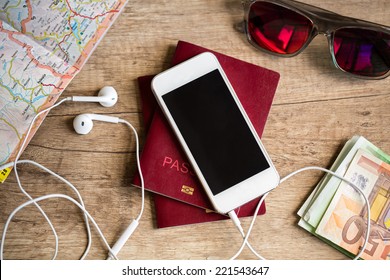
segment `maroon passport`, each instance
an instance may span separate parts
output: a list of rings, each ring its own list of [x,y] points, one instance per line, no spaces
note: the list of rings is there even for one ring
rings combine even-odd
[[[227,217],[208,210],[213,208],[207,196],[197,178],[194,174],[180,145],[156,102],[150,89],[151,76],[138,78],[141,93],[145,127],[148,132],[141,158],[141,166],[145,181],[145,189],[161,195],[155,196],[155,203],[157,223],[158,228],[225,219]],[[217,57],[257,132],[261,137],[279,79],[279,74],[273,71],[212,51]],[[186,60],[202,52],[210,50],[188,43],[180,41],[177,46],[173,61],[174,65]],[[258,199],[248,203],[236,210],[239,217],[253,215]],[[135,176],[133,183],[139,186],[139,176]],[[263,204],[259,213],[265,214],[265,205]]]

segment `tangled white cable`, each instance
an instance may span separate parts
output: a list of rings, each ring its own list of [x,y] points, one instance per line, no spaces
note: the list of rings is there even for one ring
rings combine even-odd
[[[359,192],[363,198],[365,202],[365,206],[367,210],[367,220],[366,235],[363,244],[360,249],[354,260],[358,260],[363,253],[367,245],[369,238],[371,228],[370,225],[371,214],[370,209],[370,204],[366,196],[362,190],[353,183],[346,178],[330,170],[321,167],[313,166],[309,166],[297,170],[289,174],[280,180],[279,185],[298,173],[309,170],[317,170],[328,173],[332,175],[345,182]],[[248,239],[252,230],[259,211],[260,207],[269,193],[269,192],[263,195],[257,206],[250,225],[246,234],[245,235],[244,231],[241,226],[237,221],[237,217],[234,211],[230,212],[228,216],[236,216],[231,218],[233,222],[242,234],[243,236],[243,241],[241,246],[235,255],[230,259],[232,260],[237,258],[241,253],[245,245],[249,245]],[[251,251],[260,259],[265,260],[265,258],[256,252],[253,251],[252,247],[250,247]]]
[[[80,194],[76,188],[67,180],[49,169],[40,164],[30,160],[19,160],[21,154],[26,144],[28,137],[35,122],[38,117],[63,103],[67,101],[77,101],[71,97],[63,99],[54,105],[39,112],[33,119],[27,131],[26,135],[19,151],[16,156],[15,161],[4,165],[0,166],[0,170],[9,167],[13,167],[18,185],[23,194],[24,194],[30,199],[18,207],[12,212],[6,221],[2,235],[0,250],[0,259],[3,260],[4,247],[7,230],[12,219],[20,210],[29,205],[34,204],[39,210],[48,223],[52,231],[55,238],[55,250],[52,259],[55,259],[58,253],[58,235],[52,223],[47,215],[37,202],[44,200],[55,198],[60,198],[69,200],[82,210],[84,214],[84,218],[87,230],[88,238],[88,244],[81,258],[82,260],[87,256],[90,249],[92,240],[89,222],[89,218],[108,249],[110,259],[117,259],[117,254],[134,231],[138,225],[144,210],[144,181],[140,164],[139,138],[136,130],[128,121],[118,118],[92,114],[83,114],[89,116],[97,116],[97,120],[119,123],[122,123],[128,126],[133,132],[136,138],[136,152],[137,166],[139,171],[141,183],[141,209],[136,219],[132,221],[128,227],[113,247],[111,248],[107,242],[103,234],[98,226],[86,209]],[[69,196],[62,194],[51,194],[33,199],[23,188],[17,170],[17,165],[22,163],[34,165],[52,175],[66,184],[75,192],[80,202]],[[96,102],[100,100],[92,100]],[[103,88],[107,90],[107,87]],[[108,89],[112,92],[112,89]]]

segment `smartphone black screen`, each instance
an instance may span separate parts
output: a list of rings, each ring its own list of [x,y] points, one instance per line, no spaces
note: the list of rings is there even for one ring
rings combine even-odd
[[[185,140],[202,173],[214,195],[219,193],[252,176],[270,167],[257,142],[218,70],[213,71],[162,96],[163,100]]]

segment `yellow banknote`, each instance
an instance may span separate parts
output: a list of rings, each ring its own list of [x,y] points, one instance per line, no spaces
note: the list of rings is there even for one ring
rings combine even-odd
[[[369,200],[371,213],[371,227],[368,244],[362,256],[363,259],[375,259],[390,260],[390,165],[363,150],[358,150],[355,156],[347,170],[345,177],[349,179],[363,191]],[[315,232],[317,234],[329,240],[335,244],[354,254],[358,253],[366,235],[367,221],[366,215],[367,213],[363,197],[355,190],[350,186],[345,183],[341,183]]]

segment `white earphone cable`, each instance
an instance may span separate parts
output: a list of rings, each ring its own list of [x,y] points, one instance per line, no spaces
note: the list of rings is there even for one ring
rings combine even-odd
[[[85,208],[85,206],[81,195],[75,186],[67,180],[62,177],[51,170],[40,164],[34,161],[30,160],[19,160],[18,159],[17,164],[30,164],[35,166],[39,168],[53,176],[63,182],[67,185],[74,191],[77,196],[79,200],[81,205]],[[84,212],[84,219],[87,231],[87,234],[88,242],[81,259],[82,260],[86,258],[89,252],[92,242],[92,238],[90,226],[89,224],[87,215]],[[1,242],[3,245],[6,239],[2,239]],[[56,247],[58,247],[58,243],[56,243]],[[11,164],[14,165],[14,163]]]
[[[27,206],[31,204],[37,204],[37,202],[53,198],[61,198],[66,199],[70,201],[82,210],[84,213],[90,220],[95,227],[99,235],[102,239],[109,252],[115,257],[115,255],[112,251],[111,248],[108,243],[104,236],[99,227],[93,218],[89,213],[84,207],[84,206],[79,203],[71,197],[63,194],[51,194],[43,196],[33,199],[32,199],[22,204],[15,209],[13,211],[9,216],[5,224],[2,236],[2,240],[5,240],[6,233],[8,229],[10,223],[13,217],[22,209]],[[3,256],[4,242],[1,243],[0,254],[0,259],[3,260]]]
[[[242,237],[244,240],[246,236],[244,231],[241,225],[241,223],[235,211],[233,210],[228,213],[228,214],[230,218],[233,222],[238,230],[242,236]],[[251,245],[247,239],[242,248],[240,252],[240,254],[242,250],[247,244],[247,246],[256,257],[260,259],[264,259],[261,255],[257,253],[257,252]],[[258,205],[259,209],[262,203],[259,202]],[[256,215],[258,211],[255,211]],[[238,253],[237,256],[239,255]]]
[[[122,119],[119,119],[119,122],[122,123],[126,124],[133,132],[135,136],[136,142],[136,156],[137,166],[139,173],[141,184],[141,208],[139,214],[136,219],[138,221],[140,220],[142,215],[144,211],[145,201],[145,195],[144,180],[140,162],[140,150],[139,137],[137,132],[133,125],[127,121]]]
[[[80,194],[76,188],[68,181],[63,178],[40,164],[30,160],[19,161],[21,154],[24,149],[32,129],[37,119],[43,114],[58,106],[67,101],[72,101],[71,97],[68,97],[61,100],[57,103],[37,113],[32,120],[25,135],[24,139],[16,156],[15,161],[4,165],[0,167],[1,170],[12,166],[14,171],[18,186],[22,193],[26,196],[31,200],[33,199],[25,190],[23,187],[18,173],[17,166],[20,163],[27,163],[32,164],[54,176],[68,185],[77,195],[80,200],[81,204],[84,205]],[[52,259],[56,259],[58,252],[59,241],[57,233],[51,221],[47,215],[41,207],[36,203],[33,204],[38,208],[40,212],[46,220],[52,231],[55,239],[55,250]],[[85,250],[81,259],[84,259],[87,255],[90,249],[92,240],[91,238],[91,234],[87,216],[84,214],[84,218],[86,225],[88,237],[88,241],[87,246]],[[5,240],[2,239],[2,247]],[[1,250],[1,255],[3,252]]]
[[[26,196],[32,201],[32,197],[26,192],[22,186],[18,173],[17,168],[17,163],[25,146],[31,132],[32,128],[35,123],[36,119],[43,114],[58,106],[67,101],[71,100],[71,98],[65,98],[53,105],[37,113],[32,120],[26,133],[24,139],[16,156],[13,166],[14,171],[17,182],[18,185],[22,193]],[[58,236],[54,227],[50,220],[46,214],[40,206],[36,203],[34,203],[34,204],[39,210],[48,223],[53,233],[55,240],[55,251],[53,255],[52,259],[55,259],[57,255],[58,251]]]
[[[117,259],[117,254],[134,231],[138,225],[144,210],[145,195],[144,194],[144,181],[140,163],[139,137],[137,131],[130,123],[123,119],[119,119],[119,122],[127,125],[134,132],[136,140],[136,150],[137,166],[139,170],[141,185],[141,194],[142,198],[140,211],[136,219],[134,220],[116,243],[113,248],[108,247],[109,249],[109,259]],[[92,240],[88,219],[89,216],[82,200],[81,196],[75,187],[68,181],[59,175],[47,168],[31,160],[16,160],[15,162],[6,164],[0,167],[0,168],[4,168],[12,166],[15,168],[19,163],[27,163],[32,164],[38,167],[59,179],[73,189],[79,198],[81,204],[76,204],[84,213],[88,236],[88,245],[81,259],[84,259],[87,255],[90,249]],[[34,199],[22,188],[18,173],[14,173],[19,183],[18,184],[24,194],[31,200],[18,207],[16,212],[11,215],[2,235],[0,259],[3,259],[3,252],[6,234],[9,224],[15,214],[26,206],[32,204],[36,205],[44,216],[51,227],[55,237],[56,245],[55,253],[53,259],[56,257],[58,250],[58,237],[54,227],[44,211],[40,207],[36,202],[46,199],[54,198],[59,196],[49,195]],[[65,195],[60,196],[74,202],[74,199]],[[106,243],[104,236],[98,228],[99,234]],[[31,127],[36,118],[35,117],[30,127]],[[55,107],[51,107],[46,110],[49,110]],[[22,148],[25,143],[25,141],[23,141]],[[30,129],[27,134],[28,137]],[[58,106],[59,102],[55,105]],[[62,100],[62,102],[67,100]]]
[[[144,180],[142,171],[140,163],[140,158],[139,139],[138,134],[135,128],[127,121],[119,118],[118,122],[126,124],[134,133],[136,140],[136,156],[137,166],[139,173],[141,184],[141,208],[137,218],[133,220],[130,224],[124,231],[119,238],[115,243],[106,260],[110,260],[117,255],[138,226],[141,218],[144,211],[145,201],[145,195]]]
[[[370,208],[370,204],[366,196],[362,190],[353,183],[346,178],[330,170],[321,167],[313,166],[309,166],[297,170],[289,174],[280,180],[279,184],[284,182],[293,176],[301,172],[309,170],[317,170],[325,172],[330,174],[345,182],[359,192],[363,198],[365,202],[365,206],[367,210],[367,220],[366,235],[363,244],[360,248],[359,253],[355,256],[354,260],[358,260],[363,253],[367,245],[370,234],[371,227],[370,225],[371,215]],[[252,230],[259,211],[260,207],[269,193],[264,194],[259,202],[257,206],[253,217],[250,225],[246,234],[244,238],[241,246],[235,255],[230,259],[232,260],[237,258],[241,253],[246,244],[248,244],[248,239],[250,234]],[[266,258],[260,257],[261,260]],[[235,223],[236,227],[238,225]],[[242,231],[242,227],[240,226]]]

